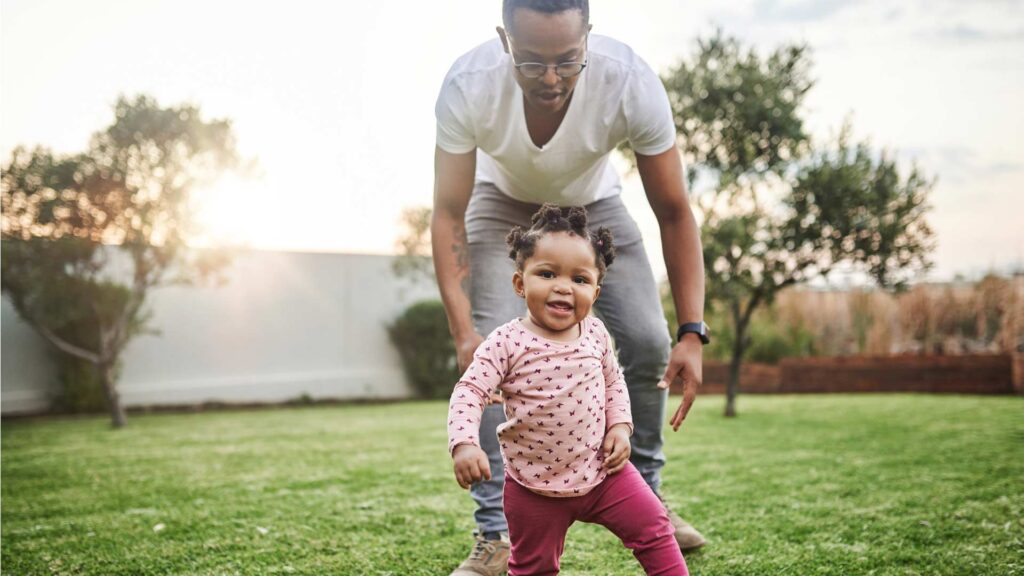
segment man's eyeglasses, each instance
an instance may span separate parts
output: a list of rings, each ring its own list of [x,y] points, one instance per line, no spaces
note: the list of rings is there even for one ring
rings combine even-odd
[[[532,62],[516,63],[514,55],[512,55],[511,41],[509,38],[510,55],[512,59],[514,66],[521,75],[530,79],[536,79],[544,76],[547,72],[548,68],[554,68],[556,75],[562,78],[569,78],[580,74],[587,65],[588,61],[586,59],[582,62],[566,62],[555,64],[547,64]]]

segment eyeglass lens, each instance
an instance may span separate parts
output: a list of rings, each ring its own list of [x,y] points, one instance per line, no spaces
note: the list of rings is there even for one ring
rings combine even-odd
[[[518,66],[520,72],[525,76],[529,78],[538,78],[544,75],[547,70],[547,66],[539,63],[524,63]],[[555,71],[558,76],[563,77],[570,77],[578,74],[583,71],[584,64],[574,62],[572,63],[562,63],[555,66]]]

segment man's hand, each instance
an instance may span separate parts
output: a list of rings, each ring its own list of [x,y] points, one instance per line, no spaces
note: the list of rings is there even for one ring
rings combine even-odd
[[[604,462],[603,466],[609,475],[617,473],[623,469],[630,456],[631,450],[629,438],[629,426],[624,423],[620,423],[613,426],[607,431],[603,444]]]
[[[703,346],[696,334],[686,334],[680,342],[675,345],[671,353],[669,364],[664,377],[658,384],[658,388],[669,388],[670,384],[680,378],[683,385],[683,399],[679,407],[670,421],[673,431],[677,431],[690,410],[702,381],[702,350]]]
[[[460,374],[464,372],[472,362],[475,352],[484,339],[478,332],[472,331],[468,336],[455,342],[457,357],[457,361]]]
[[[487,455],[480,447],[470,444],[460,444],[453,450],[453,460],[455,477],[461,488],[468,489],[472,483],[491,479],[491,473]]]
[[[481,335],[474,331],[466,338],[456,343],[457,360],[460,374],[464,373],[473,360],[475,351],[485,339]],[[489,399],[489,404],[501,404],[503,400],[499,389],[495,388],[492,392]]]

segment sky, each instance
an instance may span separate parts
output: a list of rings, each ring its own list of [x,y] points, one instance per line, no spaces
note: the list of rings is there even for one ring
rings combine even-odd
[[[500,21],[500,0],[405,1],[345,3],[295,0],[285,3],[198,0],[4,0],[0,6],[0,154],[5,165],[15,145],[43,145],[64,154],[83,150],[91,133],[113,122],[112,106],[119,95],[150,94],[165,106],[188,102],[198,105],[206,118],[231,118],[242,156],[256,161],[257,170],[246,178],[228,176],[198,196],[206,237],[198,239],[270,249],[393,254],[402,208],[429,205],[432,198],[435,100],[442,78],[456,57],[494,36]],[[635,1],[591,0],[592,31],[629,43],[656,71],[663,72],[695,51],[696,40],[718,28],[763,52],[787,43],[804,42],[812,49],[814,85],[805,102],[804,117],[814,138],[824,143],[849,119],[856,137],[895,154],[906,168],[914,163],[935,180],[928,220],[938,235],[931,280],[1024,268],[1024,29],[1024,0],[848,0]],[[664,275],[657,224],[637,177],[616,160],[624,175],[624,201],[642,229],[656,275]]]

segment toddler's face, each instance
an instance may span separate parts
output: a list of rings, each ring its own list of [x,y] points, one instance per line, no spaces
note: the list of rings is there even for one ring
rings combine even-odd
[[[548,337],[568,339],[576,338],[575,328],[587,315],[600,292],[598,282],[599,272],[595,262],[595,251],[588,240],[565,232],[546,233],[537,240],[533,255],[524,262],[523,270],[515,273],[513,277],[513,285],[517,293],[526,299],[530,321]]]

